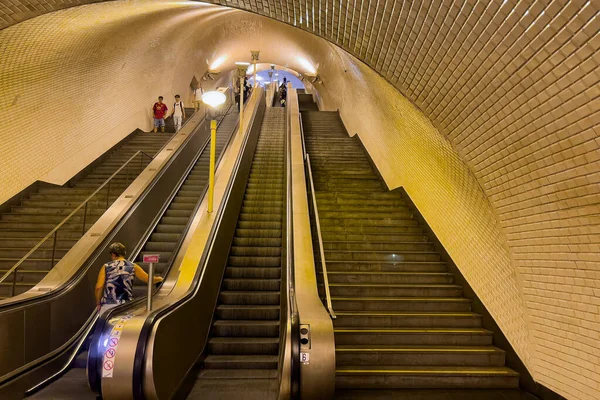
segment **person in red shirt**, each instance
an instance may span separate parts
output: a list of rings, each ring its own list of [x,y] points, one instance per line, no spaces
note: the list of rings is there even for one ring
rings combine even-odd
[[[163,96],[158,96],[158,102],[155,103],[153,107],[154,129],[155,134],[157,132],[157,128],[160,127],[162,132],[166,131],[165,130],[165,121],[164,119],[168,110],[167,106],[163,102]]]

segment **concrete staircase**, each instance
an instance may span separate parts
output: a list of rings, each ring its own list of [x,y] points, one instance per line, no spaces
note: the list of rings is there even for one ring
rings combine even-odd
[[[26,254],[44,237],[133,155],[140,150],[152,156],[173,136],[168,133],[141,133],[133,133],[124,143],[114,150],[90,172],[71,187],[42,187],[22,199],[20,205],[12,207],[11,212],[0,215],[0,276],[4,274]],[[84,226],[84,209],[79,210],[58,232],[56,249],[53,262],[53,238],[49,239],[20,266],[16,274],[15,295],[23,293],[38,283],[68,251],[91,226],[97,221],[107,208],[107,186],[90,201]],[[108,203],[109,207],[150,161],[146,156],[142,160],[138,157],[130,164],[130,168],[119,173],[111,182]],[[14,275],[12,273],[0,286],[0,299],[11,296]]]
[[[156,275],[164,276],[166,271],[176,254],[177,246],[181,238],[196,206],[208,184],[209,175],[210,149],[210,144],[197,160],[192,169],[163,215],[137,258],[136,263],[148,270],[147,266],[142,261],[143,254],[160,254],[160,262],[154,265],[154,270]],[[224,117],[217,130],[216,151],[216,161],[223,151],[237,123],[239,116],[238,112],[233,112]],[[146,296],[147,287],[141,281],[135,280],[134,287],[134,297]]]
[[[302,92],[298,92],[299,110],[302,111],[318,111],[318,107],[316,103],[313,102],[313,99],[312,94],[306,94],[303,89]]]
[[[387,191],[374,170],[358,139],[349,137],[337,112],[303,111],[302,117],[307,149],[311,160],[333,305],[338,318],[334,320],[336,347],[336,389],[458,388],[518,388],[518,374],[505,367],[505,352],[492,344],[492,332],[482,328],[482,317],[472,312],[470,300],[462,297],[462,287],[454,283],[454,278],[399,193]]]
[[[278,387],[278,357],[279,351],[282,233],[282,221],[284,190],[284,160],[285,108],[266,108],[266,110],[246,189],[245,195],[230,253],[213,322],[207,357],[197,383],[190,398],[201,398],[203,393],[210,398],[211,393],[230,393],[235,399],[244,392],[244,399],[276,399]]]

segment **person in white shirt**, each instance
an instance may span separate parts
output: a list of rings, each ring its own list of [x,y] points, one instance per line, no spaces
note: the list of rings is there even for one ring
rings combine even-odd
[[[194,91],[194,101],[195,111],[198,111],[201,105],[202,101],[203,90],[200,83],[198,83],[197,87]]]
[[[179,95],[175,95],[175,101],[172,113],[175,130],[175,132],[178,132],[181,128],[183,119],[186,118],[185,112],[185,108],[184,103],[180,100],[180,96]]]

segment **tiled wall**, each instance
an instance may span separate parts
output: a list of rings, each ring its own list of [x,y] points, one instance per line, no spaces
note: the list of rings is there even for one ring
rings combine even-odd
[[[5,120],[0,126],[0,204],[36,180],[61,185],[117,142],[137,128],[147,131],[152,129],[151,108],[158,95],[164,95],[166,104],[171,106],[177,92],[191,105],[191,89],[189,85],[193,75],[203,76],[207,55],[193,43],[203,38],[202,32],[192,40],[179,29],[177,23],[192,19],[190,27],[206,24],[199,16],[207,14],[207,10],[171,4],[165,9],[165,3],[151,2],[133,6],[122,2],[74,8],[38,17],[0,31],[0,107],[4,110]],[[182,18],[183,9],[190,11]]]
[[[224,47],[231,54],[249,50],[248,42],[262,47],[261,60],[289,66],[304,72],[295,55],[307,56],[318,66],[325,83],[318,88],[326,106],[338,105],[351,132],[360,134],[390,187],[404,185],[538,381],[571,399],[600,399],[600,106],[599,2],[582,0],[452,0],[437,2],[381,0],[269,0],[255,1],[228,0],[221,3],[253,10],[328,39],[359,58],[382,77],[334,47],[304,32],[247,16],[228,23],[223,36],[197,22],[199,14],[162,12],[157,2],[113,2],[105,8],[96,8],[92,18],[81,7],[49,15],[0,31],[0,105],[21,130],[19,135],[5,125],[0,125],[0,198],[20,186],[12,181],[42,176],[58,155],[77,158],[86,147],[112,142],[135,126],[149,124],[145,105],[158,91],[183,90],[191,74]],[[0,17],[9,25],[33,16],[32,11],[19,14],[12,8],[0,7]],[[126,18],[115,9],[140,6],[139,13]],[[10,154],[24,154],[26,149],[37,149],[34,159],[10,158]],[[62,116],[65,108],[75,116],[66,126]],[[0,0],[18,7],[33,0]],[[39,2],[60,7],[79,4],[75,2]],[[423,111],[420,115],[391,85]],[[180,1],[169,8],[186,8]],[[267,41],[267,31],[278,32]],[[77,22],[64,18],[78,14]]]

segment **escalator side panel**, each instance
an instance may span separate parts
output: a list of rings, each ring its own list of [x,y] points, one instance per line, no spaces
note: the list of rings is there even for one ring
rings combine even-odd
[[[170,398],[175,391],[179,389],[183,380],[205,348],[222,280],[243,200],[246,186],[261,126],[257,121],[262,121],[265,110],[265,101],[263,97],[257,110],[253,125],[250,130],[247,144],[225,208],[218,232],[215,237],[209,264],[204,271],[197,295],[182,304],[175,310],[164,316],[153,329],[151,363],[153,383],[144,382],[144,389],[151,385],[159,398]],[[164,362],[164,360],[174,360],[174,354],[177,362]],[[141,387],[134,379],[134,387]]]

